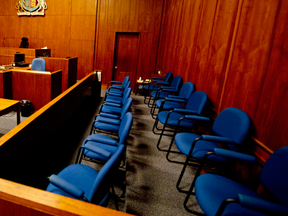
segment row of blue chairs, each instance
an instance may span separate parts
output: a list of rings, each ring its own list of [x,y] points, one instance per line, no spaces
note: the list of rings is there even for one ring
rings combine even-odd
[[[117,201],[113,185],[117,171],[122,161],[123,161],[123,167],[125,163],[125,153],[126,141],[129,135],[133,119],[133,115],[128,111],[132,103],[132,99],[130,96],[131,91],[129,77],[122,83],[115,82],[106,90],[104,102],[100,105],[99,112],[93,120],[91,127],[90,134],[83,142],[78,152],[75,164],[68,166],[56,175],[52,174],[49,178],[50,182],[46,190],[61,195],[89,202],[103,206],[107,206],[111,195],[110,190],[112,188],[112,193],[115,200],[116,209],[118,209]],[[103,164],[102,168],[98,171],[87,165],[81,164],[83,159]],[[110,132],[113,136],[107,136]]]
[[[283,147],[275,152],[264,165],[260,177],[260,181],[272,195],[276,202],[270,202],[264,199],[255,192],[240,184],[232,180],[216,174],[210,174],[200,175],[204,168],[224,166],[234,167],[237,160],[244,161],[248,163],[256,163],[256,158],[250,155],[244,154],[246,141],[251,125],[251,121],[248,115],[243,111],[237,108],[231,107],[225,109],[219,113],[212,125],[211,134],[207,135],[198,134],[197,126],[203,122],[211,122],[210,118],[203,115],[207,104],[208,98],[205,92],[201,91],[196,91],[193,83],[189,82],[182,85],[182,78],[178,76],[174,77],[170,71],[165,77],[163,81],[155,78],[145,89],[149,92],[149,96],[144,96],[144,103],[147,103],[153,118],[156,118],[153,128],[154,133],[160,135],[158,140],[157,147],[160,151],[165,151],[168,162],[182,163],[183,167],[178,179],[176,186],[179,191],[187,194],[184,202],[184,206],[187,211],[197,214],[194,210],[189,209],[188,202],[191,195],[195,195],[200,207],[206,215],[288,215],[288,147]],[[184,190],[181,184],[183,176],[188,165],[198,167],[196,173],[189,189]],[[160,147],[162,136],[171,136],[172,138],[168,149],[164,149]],[[172,160],[168,157],[172,153],[179,153],[186,156],[185,162]],[[172,147],[174,143],[178,151],[172,151]],[[157,108],[159,113],[154,113]]]

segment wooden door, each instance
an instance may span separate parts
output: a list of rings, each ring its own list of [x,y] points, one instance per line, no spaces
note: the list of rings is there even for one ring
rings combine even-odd
[[[128,76],[130,77],[131,85],[131,89],[134,89],[134,85],[136,81],[137,77],[137,65],[138,59],[139,37],[139,33],[116,33],[115,51],[114,56],[113,78],[111,79],[121,81],[125,78],[124,77]]]

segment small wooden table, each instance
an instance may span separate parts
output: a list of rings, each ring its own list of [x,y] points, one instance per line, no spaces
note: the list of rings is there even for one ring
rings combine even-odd
[[[135,88],[135,94],[136,96],[139,92],[139,87],[141,84],[144,89],[145,87],[145,86],[149,84],[149,81],[141,80],[136,80],[136,81],[135,85],[136,83]]]
[[[17,126],[20,122],[20,101],[7,99],[0,98],[0,116],[4,115],[12,111],[16,110],[17,112]]]

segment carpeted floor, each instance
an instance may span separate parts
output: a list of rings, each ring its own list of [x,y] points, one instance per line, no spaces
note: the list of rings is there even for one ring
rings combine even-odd
[[[125,204],[126,208],[126,212],[138,215],[192,215],[184,209],[183,203],[186,195],[177,191],[176,184],[177,180],[183,165],[174,163],[168,162],[166,158],[166,152],[159,151],[156,146],[159,136],[154,134],[152,130],[154,122],[149,112],[150,110],[147,105],[143,103],[143,96],[138,96],[132,95],[133,101],[131,111],[134,117],[133,124],[127,144],[126,188],[126,200]],[[192,181],[195,170],[189,167],[183,180],[184,180],[182,186],[188,189]],[[190,207],[197,212],[202,213],[194,196],[192,197],[189,203]],[[161,148],[167,148],[170,143],[170,137],[165,136],[161,142]],[[180,160],[184,161],[186,159],[182,155],[172,154],[176,160]]]

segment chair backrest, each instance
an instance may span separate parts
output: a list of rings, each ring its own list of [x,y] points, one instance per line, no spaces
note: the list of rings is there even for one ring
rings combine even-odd
[[[124,104],[126,100],[130,97],[131,92],[131,88],[129,87],[130,88],[126,88],[123,93],[122,102],[122,104]]]
[[[261,171],[260,176],[260,180],[264,187],[265,187],[279,200],[280,204],[284,205],[284,206],[288,207],[288,152],[288,146],[287,146],[280,148],[273,153],[268,159],[264,165]]]
[[[183,80],[181,76],[178,76],[174,77],[171,83],[170,87],[172,87],[176,89],[177,90],[177,94],[178,93],[183,84]]]
[[[172,79],[173,79],[173,75],[172,72],[168,72],[165,76],[163,80],[165,82],[171,83]]]
[[[121,155],[123,154],[124,148],[125,146],[122,144],[120,144],[117,149],[116,151],[100,170],[91,189],[91,193],[86,198],[93,203],[98,204],[103,200],[109,191],[113,183],[113,176],[115,175],[120,163],[121,159]]]
[[[125,102],[122,108],[121,113],[120,119],[122,120],[122,119],[126,113],[127,113],[130,108],[132,104],[132,99],[130,96]]]
[[[213,133],[220,136],[229,138],[231,139],[238,144],[242,144],[246,138],[248,134],[250,129],[251,121],[247,113],[237,108],[230,107],[225,109],[219,113],[214,122],[212,128]],[[236,147],[230,144],[230,149],[234,149]]]
[[[207,102],[208,98],[206,93],[202,91],[194,91],[196,92],[192,93],[186,105],[186,109],[189,110],[194,110],[196,111],[198,115],[202,115],[203,110]]]
[[[123,79],[122,84],[122,86],[125,88],[127,85],[129,80],[129,76],[127,76]]]
[[[180,90],[179,95],[179,96],[183,97],[188,100],[193,92],[195,91],[195,86],[194,84],[190,82],[185,82],[187,83],[184,83]]]
[[[123,145],[126,141],[126,139],[127,139],[130,132],[131,126],[132,126],[133,116],[130,112],[127,112],[123,117],[121,121],[120,126],[118,132],[119,142],[117,143],[123,143]]]
[[[42,71],[46,71],[46,67],[45,60],[41,58],[34,58],[32,62],[31,69],[32,70]]]

